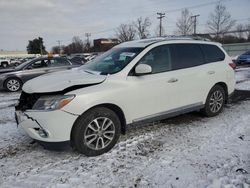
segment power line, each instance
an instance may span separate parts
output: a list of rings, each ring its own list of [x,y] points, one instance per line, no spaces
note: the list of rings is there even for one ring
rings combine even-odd
[[[164,11],[164,13],[161,13],[165,15],[165,13],[170,13],[182,11],[184,9],[193,9],[207,6],[219,3],[230,1],[233,1],[231,0],[215,0],[217,1],[213,1],[208,3],[203,3],[190,6],[180,8],[176,9],[172,9]],[[107,32],[112,31],[115,29],[116,29],[116,27],[114,28],[115,27],[99,31],[93,32],[91,33],[94,34],[98,34]],[[149,14],[151,15],[146,15],[146,17],[150,17],[156,15],[154,14]],[[69,39],[67,39],[67,41],[71,40]],[[61,41],[66,41],[66,39],[64,40]],[[204,24],[200,24],[198,25],[202,25]],[[197,23],[196,26],[197,28]],[[170,27],[172,27],[171,25]]]
[[[176,9],[172,9],[164,11],[164,15],[166,13],[172,13],[182,11],[184,9],[191,9],[203,7],[215,4],[224,2],[229,1],[233,1],[231,0],[217,0],[212,2],[206,3],[196,4],[196,5],[184,7]],[[107,29],[102,31],[93,32],[93,34],[98,34],[103,33],[114,30],[116,28],[109,28],[111,29]],[[144,17],[151,17],[156,15],[154,14],[149,14],[151,15],[147,15]]]
[[[162,20],[165,16],[165,13],[157,13],[157,15],[160,15],[156,18],[160,20],[160,24],[159,35],[161,38],[162,34]]]

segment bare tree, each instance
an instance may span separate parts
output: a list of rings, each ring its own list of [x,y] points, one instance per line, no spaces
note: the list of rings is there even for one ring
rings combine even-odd
[[[51,52],[54,54],[60,54],[60,47],[58,46],[53,46]]]
[[[210,14],[209,21],[208,19],[207,24],[209,28],[209,30],[215,33],[217,38],[220,35],[218,34],[223,34],[231,29],[235,24],[235,19],[234,21],[231,17],[231,14],[227,11],[225,6],[219,3],[219,4],[216,5],[214,12]]]
[[[184,9],[181,13],[181,17],[178,19],[176,24],[177,28],[177,33],[183,35],[190,35],[192,33],[193,27],[193,22],[191,17],[192,15],[189,11],[188,9]]]
[[[249,18],[249,23],[247,25],[246,23],[245,29],[247,30],[246,33],[248,41],[250,41],[250,19]]]
[[[82,53],[84,50],[85,45],[83,41],[81,40],[79,36],[75,36],[72,38],[72,42],[68,45],[64,47],[63,48],[63,52],[66,54],[78,53]]]
[[[136,29],[135,29],[133,24],[122,24],[117,28],[116,32],[116,36],[119,40],[121,42],[130,41],[135,39],[136,33]]]
[[[134,22],[133,23],[133,24],[140,39],[144,39],[149,37],[150,33],[149,35],[149,28],[151,25],[151,23],[148,17],[144,18],[144,19],[141,17],[139,18]]]

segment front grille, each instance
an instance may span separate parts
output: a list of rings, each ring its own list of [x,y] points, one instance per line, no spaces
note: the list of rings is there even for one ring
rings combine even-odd
[[[22,92],[19,100],[19,104],[16,106],[16,110],[19,110],[24,111],[30,109],[32,109],[33,106],[36,102],[41,96],[41,94],[30,94],[23,92]]]

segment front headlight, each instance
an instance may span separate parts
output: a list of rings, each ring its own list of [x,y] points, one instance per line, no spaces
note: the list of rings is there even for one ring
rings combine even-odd
[[[32,110],[55,110],[63,108],[66,105],[73,100],[75,96],[73,95],[54,95],[52,96],[43,96],[39,98],[32,108]]]

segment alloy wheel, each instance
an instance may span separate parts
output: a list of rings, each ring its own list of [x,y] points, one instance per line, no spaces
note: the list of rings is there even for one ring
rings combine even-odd
[[[101,150],[105,148],[111,143],[114,138],[115,134],[115,127],[113,121],[106,117],[98,117],[88,124],[84,134],[84,141],[89,148],[95,150]]]
[[[11,79],[7,81],[6,86],[8,90],[14,92],[19,90],[20,89],[20,85],[21,85],[19,81],[15,79]]]
[[[223,93],[219,90],[215,90],[217,91],[213,92],[210,98],[209,103],[209,107],[211,111],[211,112],[216,113],[222,108],[224,100],[223,95]]]

